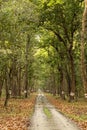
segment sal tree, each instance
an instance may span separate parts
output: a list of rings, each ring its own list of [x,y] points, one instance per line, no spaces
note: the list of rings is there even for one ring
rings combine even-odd
[[[82,19],[82,31],[81,44],[81,63],[82,77],[83,86],[84,88],[85,98],[87,98],[87,61],[86,57],[87,53],[87,0],[84,0],[85,4],[85,6]]]
[[[55,34],[57,38],[60,43],[61,46],[61,43],[64,47],[64,51],[66,51],[67,58],[69,71],[70,75],[70,83],[69,92],[70,100],[73,100],[75,96],[75,92],[76,88],[75,79],[76,79],[75,74],[74,56],[75,54],[74,45],[74,41],[77,31],[81,26],[80,27],[81,22],[80,21],[81,9],[82,9],[81,5],[81,1],[75,0],[57,0],[46,0],[48,1],[43,1],[41,5],[41,11],[40,24],[45,28],[50,31],[51,31]]]
[[[23,88],[23,90],[25,89],[26,91],[25,96],[26,98],[28,93],[29,79],[29,68],[30,64],[29,66],[30,61],[29,58],[31,45],[31,39],[33,36],[33,30],[35,30],[35,28],[38,22],[38,14],[36,10],[36,6],[29,0],[18,0],[20,1],[14,0],[10,0],[6,1],[1,1],[0,6],[0,44],[1,50],[4,49],[6,53],[5,57],[3,52],[3,57],[5,61],[6,59],[6,64],[3,64],[1,71],[2,71],[0,74],[3,74],[4,71],[5,70],[4,76],[6,89],[6,98],[5,105],[7,105],[7,101],[9,97],[9,89],[13,90],[12,91],[13,96],[21,95],[20,93]],[[3,67],[4,68],[6,69],[3,70]]]

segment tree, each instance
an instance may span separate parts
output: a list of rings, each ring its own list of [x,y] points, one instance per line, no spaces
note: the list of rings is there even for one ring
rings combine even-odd
[[[81,11],[81,2],[77,0],[78,1],[74,0],[67,0],[63,1],[50,1],[44,2],[41,10],[41,25],[48,30],[52,31],[56,36],[61,45],[65,47],[63,48],[66,52],[67,59],[69,64],[68,64],[70,76],[70,83],[71,81],[69,89],[70,100],[73,100],[75,97],[75,91],[76,87],[75,80],[76,79],[75,74],[74,56],[74,52],[75,53],[73,48],[74,46],[74,41],[75,35],[77,31],[80,26],[80,22],[79,19]]]
[[[87,0],[84,0],[85,4],[85,6],[82,19],[82,31],[81,44],[81,69],[82,77],[82,81],[84,89],[85,98],[87,98],[87,70],[86,66],[87,68],[86,61],[85,53],[87,41]]]
[[[32,2],[24,0],[20,1],[15,1],[17,0],[12,1],[8,0],[10,1],[3,2],[3,1],[1,2],[0,11],[0,46],[1,52],[3,49],[3,57],[4,55],[4,51],[6,56],[6,62],[9,58],[9,62],[4,65],[5,70],[7,70],[7,73],[4,73],[4,78],[6,82],[5,87],[6,85],[6,92],[7,94],[11,88],[12,96],[14,96],[15,97],[19,95],[20,97],[21,93],[21,89],[25,89],[21,82],[21,81],[25,82],[26,81],[29,85],[29,82],[25,80],[29,80],[29,64],[28,66],[29,62],[26,60],[28,59],[30,54],[28,53],[29,49],[27,47],[28,41],[27,37],[29,34],[31,38],[31,36],[35,30],[36,25],[37,27],[38,21],[38,13],[36,7]],[[6,101],[7,103],[7,99],[9,96],[6,97]],[[3,71],[4,70],[1,70],[1,74]],[[26,63],[27,61],[27,65],[26,67]],[[27,11],[27,15],[26,13]],[[26,68],[27,66],[27,70]],[[7,104],[6,102],[5,104]],[[26,75],[28,76],[25,76]]]

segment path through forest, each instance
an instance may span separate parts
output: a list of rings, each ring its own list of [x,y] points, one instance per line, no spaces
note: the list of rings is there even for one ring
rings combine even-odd
[[[73,123],[75,122],[73,122],[55,109],[55,107],[50,104],[47,100],[43,93],[39,92],[36,103],[35,107],[35,111],[31,120],[31,125],[28,130],[81,130]]]

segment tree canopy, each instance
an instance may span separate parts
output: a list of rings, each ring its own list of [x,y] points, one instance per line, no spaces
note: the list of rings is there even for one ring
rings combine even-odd
[[[40,87],[45,91],[49,91],[55,95],[56,94],[60,95],[63,99],[68,98],[70,102],[77,97],[82,97],[86,93],[83,87],[83,82],[81,74],[81,48],[80,50],[81,44],[81,37],[82,19],[82,15],[84,7],[84,3],[83,0],[36,0],[10,0],[6,1],[2,0],[0,2],[0,95],[6,90],[6,95],[5,106],[7,103],[7,101],[10,96],[16,97],[25,95],[26,98],[33,91],[34,91]],[[85,43],[85,49],[84,56],[86,64],[87,62],[87,57],[86,59],[87,52],[87,48]]]

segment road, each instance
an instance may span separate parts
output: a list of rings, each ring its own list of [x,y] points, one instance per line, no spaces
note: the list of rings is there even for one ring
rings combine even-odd
[[[35,110],[31,120],[31,126],[27,129],[30,130],[80,130],[76,125],[75,123],[70,120],[70,119],[66,117],[57,110],[54,106],[49,103],[43,93],[40,93],[40,95],[39,93],[36,101]]]

